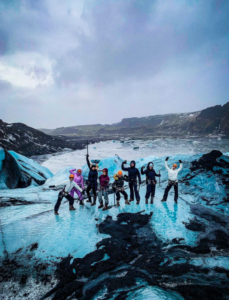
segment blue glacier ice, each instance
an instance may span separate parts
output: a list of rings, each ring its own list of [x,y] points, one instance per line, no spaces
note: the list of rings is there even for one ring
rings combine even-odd
[[[51,171],[45,167],[39,164],[33,160],[28,158],[13,151],[7,151],[1,148],[0,151],[0,189],[12,189],[25,187],[30,186],[35,186],[43,184],[47,179],[52,177],[53,175]]]
[[[36,180],[41,181],[45,180],[52,177],[53,175],[51,171],[45,167],[42,166],[33,160],[31,159],[29,159],[24,156],[17,153],[13,151],[9,151],[9,152],[15,159],[22,173],[25,177],[30,177]]]
[[[3,162],[3,161],[5,158],[5,153],[4,149],[0,147],[0,172],[2,170]]]
[[[140,187],[141,202],[138,207],[134,202],[130,206],[123,204],[125,199],[121,198],[120,207],[115,206],[115,198],[113,194],[109,195],[109,202],[112,207],[107,211],[103,212],[97,208],[88,205],[80,206],[78,202],[75,203],[76,211],[69,211],[67,202],[63,199],[59,212],[59,217],[52,214],[59,190],[51,189],[49,187],[67,179],[69,175],[69,170],[75,168],[71,166],[66,167],[54,175],[46,168],[42,167],[37,163],[10,150],[11,155],[15,158],[22,173],[26,173],[36,180],[48,179],[42,186],[33,185],[24,188],[0,190],[0,205],[6,203],[13,199],[27,202],[30,205],[23,205],[0,207],[0,258],[11,255],[21,248],[22,253],[26,251],[31,244],[38,243],[38,248],[34,255],[41,261],[58,261],[60,257],[65,257],[71,254],[74,258],[83,257],[94,250],[96,243],[108,236],[99,232],[96,225],[105,219],[109,214],[114,220],[119,213],[127,212],[134,213],[141,211],[148,213],[153,212],[153,217],[150,222],[150,226],[159,238],[171,247],[173,239],[181,239],[181,245],[196,246],[202,234],[187,229],[183,224],[193,219],[192,206],[199,205],[207,208],[209,203],[203,199],[209,199],[212,211],[228,217],[228,210],[227,203],[221,200],[226,197],[226,191],[217,174],[207,173],[190,173],[191,162],[200,158],[201,154],[170,156],[169,166],[182,159],[185,166],[179,174],[180,185],[179,183],[180,196],[178,205],[174,204],[172,189],[166,203],[161,202],[168,178],[164,163],[166,156],[162,157],[152,156],[136,159],[136,165],[139,169],[153,160],[155,170],[162,175],[159,187],[159,178],[156,188],[156,197],[153,205],[147,205],[144,201],[146,188],[144,184]],[[179,295],[159,288],[145,285],[141,290],[129,294],[127,299],[170,299],[179,300],[184,299]],[[123,159],[116,155],[102,159],[99,163],[99,169],[108,168],[111,181],[113,181],[113,176],[121,167]],[[217,266],[228,268],[229,262],[223,255],[215,258],[193,258],[191,264],[207,266],[213,268]],[[182,180],[191,174],[196,176],[189,180],[190,185],[186,185]],[[209,230],[213,229],[216,224],[211,224],[205,219],[200,220],[207,225]],[[82,169],[85,180],[87,179],[88,168],[85,164]],[[0,148],[0,163],[4,159],[4,155]],[[102,260],[107,260],[110,258],[105,256]],[[225,160],[229,161],[228,157],[224,156]]]
[[[6,202],[11,198],[25,201],[34,202],[34,205],[24,206],[13,206],[2,208],[5,214],[2,214],[1,221],[5,231],[10,233],[5,235],[7,241],[6,245],[7,251],[12,252],[24,245],[28,245],[40,238],[43,243],[49,242],[54,244],[55,234],[59,227],[67,231],[71,228],[83,227],[75,233],[80,239],[85,231],[85,227],[88,223],[88,219],[97,219],[101,222],[108,214],[114,217],[121,212],[130,212],[132,213],[144,210],[147,213],[154,211],[154,216],[151,223],[153,228],[162,239],[167,240],[171,240],[175,238],[184,238],[185,243],[191,244],[195,243],[197,233],[187,230],[182,224],[192,217],[190,210],[190,203],[200,203],[205,205],[205,202],[198,198],[196,184],[202,188],[201,195],[209,196],[214,190],[215,198],[224,197],[225,191],[222,186],[218,187],[213,176],[206,181],[207,174],[200,176],[194,180],[190,180],[191,186],[183,186],[181,183],[179,205],[175,205],[170,194],[167,203],[161,203],[162,196],[167,182],[167,173],[165,169],[164,162],[165,157],[160,158],[150,157],[136,160],[136,165],[139,169],[150,161],[154,161],[154,167],[156,171],[160,170],[162,175],[161,180],[161,188],[157,182],[155,202],[153,206],[144,204],[145,188],[143,184],[140,189],[141,202],[139,206],[134,205],[125,206],[122,200],[119,208],[114,206],[105,213],[95,207],[86,206],[82,208],[76,204],[77,210],[74,216],[72,212],[68,212],[68,207],[67,203],[63,203],[60,208],[60,216],[56,218],[53,214],[53,208],[57,198],[58,190],[49,189],[49,185],[54,185],[67,179],[69,175],[69,171],[73,166],[66,167],[53,176],[48,171],[44,175],[51,177],[41,186],[31,186],[25,189],[7,190],[0,190],[0,198],[2,202]],[[116,156],[99,161],[99,169],[106,167],[109,169],[109,175],[113,181],[112,175],[121,169],[121,164],[123,160]],[[200,155],[184,155],[171,157],[169,161],[171,164],[179,159],[183,159],[184,167],[180,173],[180,179],[189,173],[190,161],[200,158]],[[74,245],[66,243],[66,247],[62,248],[62,255],[68,255],[68,246],[77,253],[86,254],[82,248],[77,246],[77,241]],[[46,247],[46,254],[51,249],[54,256],[59,256],[59,250]],[[113,194],[109,195],[109,204],[114,205],[115,200]],[[88,166],[83,166],[83,176],[87,179]],[[212,209],[218,210],[225,207],[225,212],[227,212],[226,204],[219,207],[212,207]],[[98,236],[96,230],[89,234]],[[33,172],[34,164],[32,161],[31,172]],[[50,234],[44,234],[47,228]],[[25,160],[28,165],[31,160]],[[13,154],[20,160],[19,155]],[[25,235],[26,230],[26,239],[22,237]],[[95,224],[94,220],[90,225]],[[71,234],[68,240],[71,241]],[[15,227],[15,232],[11,228]],[[57,236],[62,236],[58,232]],[[190,193],[188,195],[187,188]]]

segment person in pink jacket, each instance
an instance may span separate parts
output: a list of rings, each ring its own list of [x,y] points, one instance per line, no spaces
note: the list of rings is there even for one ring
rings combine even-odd
[[[78,186],[82,188],[83,191],[84,189],[84,184],[83,180],[82,171],[81,169],[78,169],[76,173],[76,169],[73,169],[69,171],[73,176],[74,174],[74,181]],[[74,192],[76,192],[78,196],[80,201],[80,205],[83,205],[83,195],[80,191],[75,188],[73,188],[70,193],[71,196],[74,197]]]

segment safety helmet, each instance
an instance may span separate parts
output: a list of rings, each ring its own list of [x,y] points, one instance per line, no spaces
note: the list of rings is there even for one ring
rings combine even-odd
[[[118,171],[118,175],[122,175],[122,171]]]
[[[81,173],[82,171],[83,170],[79,169],[78,168],[77,173]]]
[[[72,174],[70,174],[69,178],[74,178],[74,175]]]
[[[173,167],[177,167],[177,164],[173,164]]]

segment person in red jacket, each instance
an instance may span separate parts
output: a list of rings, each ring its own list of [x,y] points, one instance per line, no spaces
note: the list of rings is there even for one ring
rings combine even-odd
[[[104,211],[108,209],[108,191],[110,178],[108,176],[108,170],[109,169],[105,168],[102,170],[103,174],[99,177],[100,184],[100,188],[98,196],[100,204],[101,205],[97,208],[102,208],[102,206]],[[105,206],[104,208],[103,205],[102,195],[103,196],[104,196],[105,202]]]

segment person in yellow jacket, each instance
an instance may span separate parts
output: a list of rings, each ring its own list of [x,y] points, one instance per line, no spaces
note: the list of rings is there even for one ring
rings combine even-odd
[[[125,201],[125,205],[126,204],[130,205],[130,202],[128,200],[128,196],[124,189],[124,182],[127,181],[128,181],[127,176],[122,176],[122,171],[117,171],[119,172],[114,175],[114,179],[115,179],[112,186],[114,191],[116,194],[117,206],[120,206],[120,202],[119,204],[120,198],[120,192],[124,197]]]

